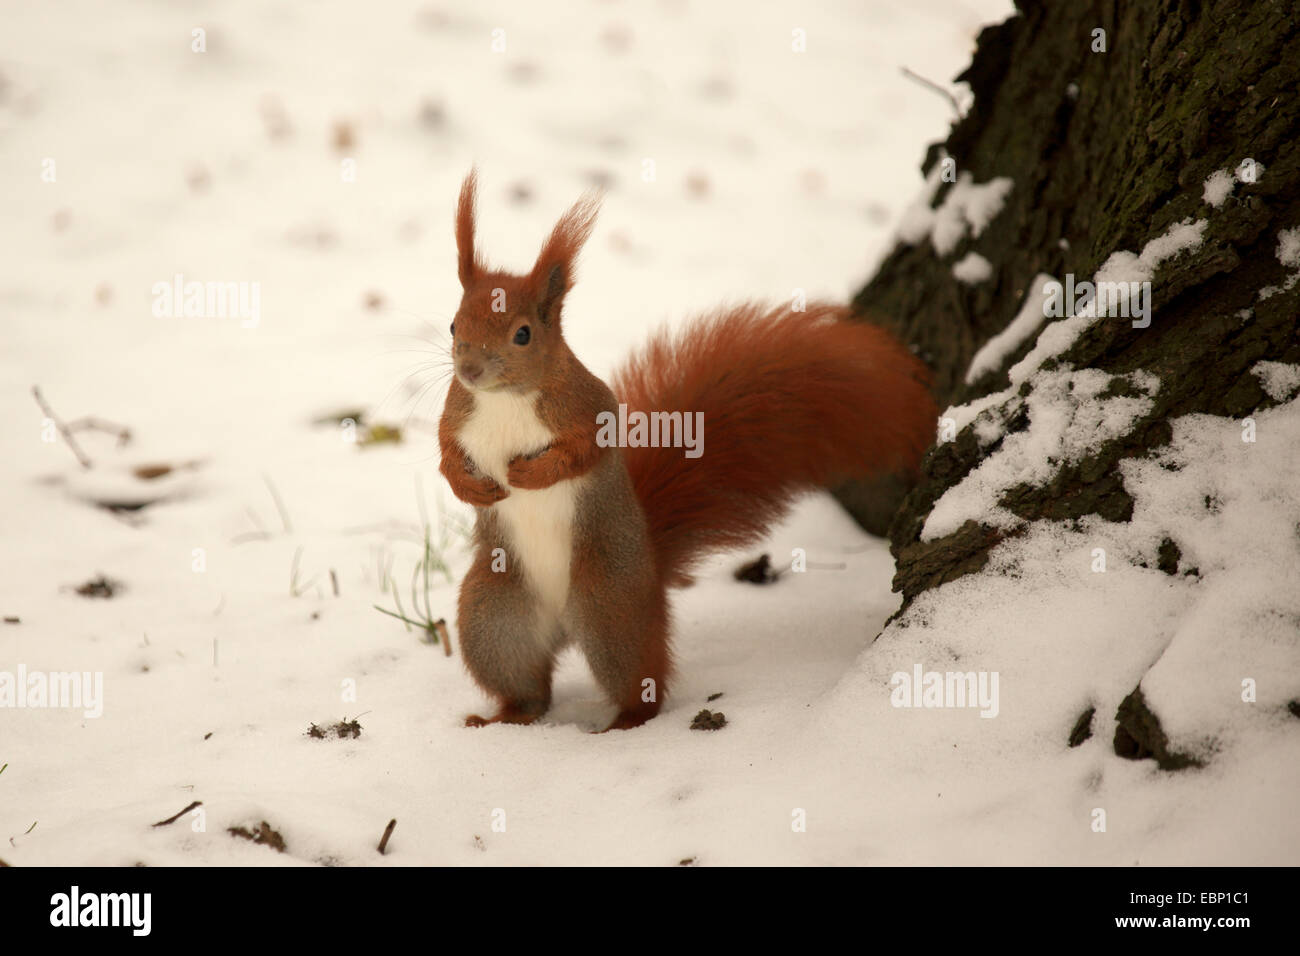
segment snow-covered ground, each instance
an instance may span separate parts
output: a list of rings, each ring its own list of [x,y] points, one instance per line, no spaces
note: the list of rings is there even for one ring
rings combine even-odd
[[[457,523],[469,517],[436,474],[441,350],[458,297],[450,223],[457,184],[472,162],[481,170],[480,242],[493,263],[525,269],[556,216],[588,185],[606,184],[605,206],[566,307],[566,336],[587,365],[603,375],[653,327],[740,297],[849,296],[888,249],[905,206],[922,188],[918,159],[946,131],[950,105],[900,74],[901,65],[943,82],[965,67],[978,27],[1009,12],[1006,0],[800,3],[576,2],[562,15],[546,4],[163,2],[8,4],[0,37],[0,250],[9,266],[0,277],[0,614],[0,671],[102,673],[102,710],[0,707],[0,858],[12,864],[574,864],[1295,862],[1300,746],[1277,703],[1299,691],[1286,616],[1249,628],[1251,601],[1284,589],[1295,521],[1296,403],[1259,416],[1250,470],[1223,471],[1233,437],[1222,422],[1186,422],[1175,431],[1182,471],[1137,468],[1135,530],[1038,528],[996,559],[1012,573],[953,582],[872,643],[896,604],[886,543],[866,536],[824,495],[806,500],[764,547],[778,562],[801,546],[814,567],[761,588],[732,580],[737,557],[719,559],[675,602],[681,674],[662,716],[632,733],[588,735],[612,715],[578,657],[565,658],[544,725],[465,730],[461,718],[485,705],[458,661],[374,609],[390,570],[408,612],[422,508],[455,579],[467,562]],[[1114,708],[1169,644],[1185,650],[1152,670],[1153,693],[1192,681],[1211,701],[1194,713],[1169,712],[1171,735],[1197,749],[1209,725],[1221,747],[1205,769],[1170,775],[1111,753]],[[923,669],[999,672],[998,713],[892,707],[890,677]],[[155,289],[187,280],[257,283],[258,311],[241,318],[161,316]],[[129,443],[89,430],[76,435],[95,467],[83,471],[31,397],[33,384],[61,419],[95,416],[130,427]],[[1206,587],[1136,566],[1176,524]],[[405,426],[405,442],[359,447],[350,429],[312,419],[355,406],[373,422]],[[1243,717],[1211,684],[1259,674],[1259,704]],[[265,820],[286,840],[283,855],[227,834]],[[1093,739],[1067,750],[1073,720],[1089,703],[1098,709]],[[430,609],[453,620],[455,580],[434,576]],[[358,717],[360,738],[312,740],[307,729]],[[72,590],[101,572],[125,586],[109,600]],[[1189,518],[1199,481],[1213,483],[1220,510]],[[1261,542],[1249,566],[1237,563],[1225,529]],[[687,729],[703,706],[727,714],[719,732]],[[188,466],[146,482],[131,469],[160,462]],[[147,501],[142,511],[111,513],[94,503]],[[386,857],[374,849],[388,819],[398,819]],[[1109,549],[1107,574],[1092,573],[1093,547]],[[196,800],[201,812],[152,828]]]

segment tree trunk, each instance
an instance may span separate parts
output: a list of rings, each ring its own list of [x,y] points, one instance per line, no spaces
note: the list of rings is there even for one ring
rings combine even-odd
[[[931,216],[960,185],[944,181],[943,156],[952,158],[946,172],[977,187],[1005,176],[1013,182],[1003,205],[981,231],[978,217],[948,217],[948,237],[937,227],[918,241],[901,241],[854,300],[855,311],[877,315],[933,367],[939,407],[964,404],[1005,390],[1006,434],[1028,427],[1025,408],[1042,376],[1008,373],[1040,340],[1035,331],[968,383],[968,370],[977,351],[1043,297],[1035,276],[1091,280],[1117,251],[1160,253],[1146,244],[1182,222],[1203,230],[1198,247],[1158,262],[1150,279],[1151,324],[1112,314],[1090,323],[1040,366],[1097,370],[1116,375],[1142,370],[1159,378],[1150,406],[1133,427],[1038,484],[1029,480],[1001,494],[1000,507],[1023,519],[1075,519],[1089,514],[1124,523],[1134,508],[1117,464],[1169,442],[1170,419],[1195,412],[1241,419],[1274,404],[1251,369],[1261,359],[1300,364],[1300,265],[1280,246],[1283,232],[1300,226],[1300,20],[1295,3],[1278,0],[1167,0],[1055,4],[1017,0],[1019,14],[982,32],[973,61],[962,76],[975,94],[974,105],[944,143],[931,146],[922,167],[937,188],[927,206]],[[936,502],[991,454],[972,422],[941,438],[926,459],[921,480],[894,514],[890,534],[905,609],[920,593],[984,568],[991,549],[1011,533],[1004,524],[970,521],[940,538],[922,541],[921,531]],[[1127,756],[1157,756],[1163,767],[1183,765],[1165,750],[1157,721],[1135,690],[1118,716]],[[889,489],[860,485],[840,490],[841,499],[869,529],[880,527]],[[989,279],[969,284],[955,278],[952,268],[973,251],[993,267]],[[1161,549],[1161,568],[1178,570],[1177,542]],[[1231,193],[1216,206],[1208,181]],[[916,240],[915,215],[903,227],[905,240]],[[1040,329],[1064,328],[1065,319],[1046,317]]]

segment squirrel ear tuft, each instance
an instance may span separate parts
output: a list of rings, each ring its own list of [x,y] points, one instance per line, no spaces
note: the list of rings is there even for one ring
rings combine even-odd
[[[468,288],[482,266],[475,253],[475,228],[477,173],[475,168],[471,168],[463,183],[460,191],[455,224],[456,239],[458,254],[458,275],[462,288]]]
[[[548,324],[558,318],[563,298],[574,282],[574,262],[593,229],[600,202],[598,194],[586,194],[559,220],[544,244],[529,278],[531,289],[536,299],[541,320]]]

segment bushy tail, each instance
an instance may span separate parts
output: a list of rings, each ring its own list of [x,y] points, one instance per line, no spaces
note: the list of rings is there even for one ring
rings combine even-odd
[[[748,545],[784,516],[793,498],[803,491],[884,472],[914,472],[935,434],[937,410],[928,390],[928,369],[883,328],[847,318],[847,308],[812,304],[804,313],[749,304],[712,314],[675,336],[660,331],[614,375],[613,390],[630,412],[703,412],[703,455],[692,460],[679,448],[627,447],[622,449],[638,496],[647,516],[661,578],[673,585],[687,584],[691,567],[709,552]]]

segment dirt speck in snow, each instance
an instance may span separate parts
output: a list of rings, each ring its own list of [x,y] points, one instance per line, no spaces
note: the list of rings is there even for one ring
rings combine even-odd
[[[121,582],[108,578],[102,573],[77,587],[75,592],[84,597],[109,599],[125,589]]]
[[[314,723],[310,725],[306,735],[314,739],[325,739],[329,737],[344,738],[360,738],[362,728],[357,719],[351,721],[343,720],[323,727]]]
[[[693,719],[689,729],[696,730],[717,730],[725,726],[727,722],[725,716],[722,712],[713,712],[703,708]]]
[[[259,824],[257,828],[251,831],[245,827],[229,827],[228,831],[231,835],[245,839],[257,844],[270,846],[278,852],[282,853],[286,852],[286,844],[282,835],[273,829],[268,822],[264,820]]]

